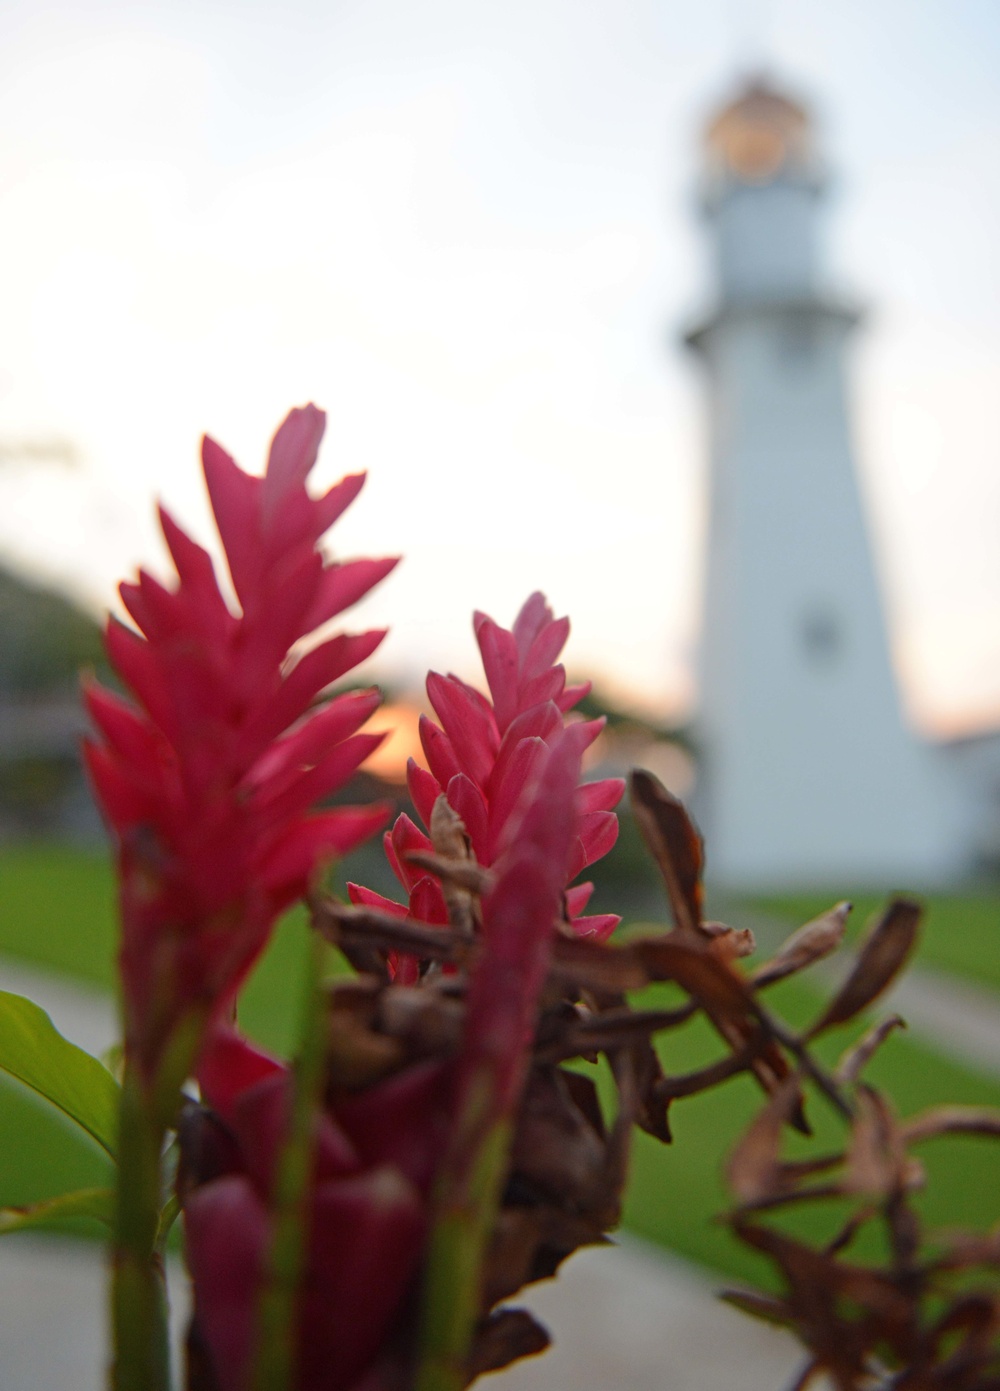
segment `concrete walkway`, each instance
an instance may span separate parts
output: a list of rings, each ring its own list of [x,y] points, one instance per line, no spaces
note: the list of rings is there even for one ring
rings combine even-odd
[[[87,1242],[24,1235],[7,1236],[0,1245],[0,1386],[5,1391],[103,1391],[107,1381],[108,1323],[104,1251]],[[186,1281],[176,1262],[170,1272],[172,1343],[179,1349],[187,1319]]]
[[[526,1301],[554,1336],[554,1347],[541,1357],[530,1359],[483,1386],[511,1391],[779,1391],[790,1382],[804,1357],[791,1339],[718,1303],[704,1275],[628,1238],[620,1247],[582,1252],[571,1260],[558,1280],[536,1288]],[[102,1391],[107,1353],[104,1265],[102,1253],[85,1244],[26,1237],[7,1237],[0,1246],[0,1386],[6,1391]],[[179,1348],[185,1319],[183,1274],[175,1269],[172,1318],[175,1350]]]
[[[553,1334],[554,1349],[503,1374],[504,1391],[727,1391],[778,1391],[791,1382],[803,1359],[796,1342],[720,1304],[705,1273],[627,1235],[616,1247],[581,1252],[568,1263],[558,1280],[536,1287],[525,1301]],[[85,1244],[17,1235],[0,1242],[0,1388],[8,1391],[100,1391],[106,1352],[103,1255]],[[962,1061],[1000,1074],[1000,1010],[988,990],[912,972],[885,1005],[905,1015],[913,1032]],[[29,996],[47,1010],[64,1036],[98,1054],[118,1037],[114,1012],[106,996],[0,958],[0,988]],[[186,1318],[182,1308],[174,1308],[175,1340]],[[174,1286],[183,1301],[184,1277],[177,1271]]]

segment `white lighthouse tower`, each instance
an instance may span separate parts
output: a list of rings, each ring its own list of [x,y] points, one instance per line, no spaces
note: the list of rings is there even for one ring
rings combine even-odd
[[[820,274],[819,239],[825,181],[806,108],[758,81],[712,119],[706,134],[703,208],[714,243],[717,286],[716,306],[687,337],[707,373],[711,436],[709,538],[700,666],[700,817],[706,836],[709,873],[716,883],[734,886],[916,886],[947,881],[961,869],[954,820],[932,751],[918,743],[902,723],[881,605],[854,469],[844,361],[859,315],[855,308],[825,291]]]

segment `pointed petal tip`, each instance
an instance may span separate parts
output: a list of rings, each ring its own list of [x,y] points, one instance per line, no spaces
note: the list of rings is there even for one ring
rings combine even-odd
[[[325,428],[326,417],[324,412],[310,404],[304,407],[293,408],[284,419],[271,440],[265,470],[262,494],[262,507],[265,524],[269,526],[275,522],[276,514],[297,491],[305,488],[306,479],[315,465]]]
[[[139,632],[117,614],[108,612],[105,628],[105,637],[111,640],[126,638],[134,639],[145,642],[145,640]],[[138,585],[130,581],[122,581],[118,587],[118,592],[123,603],[127,606],[128,600],[127,595],[137,594],[139,590]]]
[[[320,497],[311,501],[317,518],[317,536],[324,534],[353,502],[363,488],[367,475],[364,471],[356,474],[348,474],[335,483]]]
[[[203,465],[206,469],[214,465],[227,463],[235,465],[233,458],[213,437],[206,433],[202,436],[200,453]]]

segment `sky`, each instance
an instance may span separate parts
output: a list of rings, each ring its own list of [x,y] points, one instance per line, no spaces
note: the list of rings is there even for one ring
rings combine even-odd
[[[174,0],[147,4],[0,0],[0,560],[60,585],[97,611],[114,600],[114,584],[141,563],[165,573],[152,507],[157,496],[206,543],[213,537],[196,459],[205,430],[254,471],[287,408],[312,399],[330,413],[318,478],[368,470],[365,492],[329,538],[337,555],[404,553],[404,565],[357,611],[353,625],[392,624],[374,674],[412,682],[429,666],[474,674],[473,607],[507,623],[536,587],[573,620],[569,666],[664,719],[684,719],[693,709],[705,507],[705,427],[701,383],[679,340],[712,295],[709,258],[696,206],[700,129],[749,72],[763,70],[813,105],[833,178],[827,213],[830,277],[871,308],[851,365],[860,484],[869,513],[905,708],[919,728],[941,735],[1000,721],[1000,480],[1000,10],[992,0],[531,0]]]

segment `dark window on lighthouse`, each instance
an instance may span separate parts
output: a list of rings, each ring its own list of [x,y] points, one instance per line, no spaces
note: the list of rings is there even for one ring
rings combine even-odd
[[[835,612],[830,608],[817,606],[806,611],[800,621],[798,634],[800,649],[809,665],[817,667],[828,667],[834,664],[842,651],[844,637],[841,624]]]

